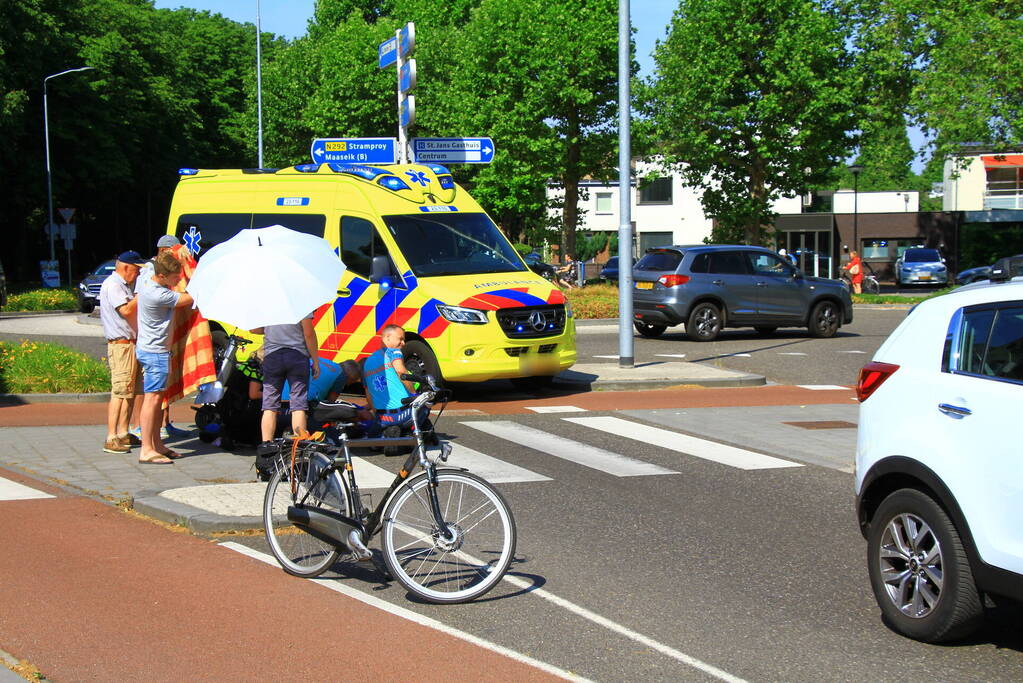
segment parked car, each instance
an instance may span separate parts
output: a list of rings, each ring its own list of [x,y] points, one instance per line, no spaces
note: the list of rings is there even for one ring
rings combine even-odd
[[[992,264],[990,278],[996,280],[1003,280],[1010,279],[1023,274],[1023,254],[1019,254],[1011,257],[1004,257]]]
[[[930,643],[964,638],[983,621],[983,595],[1023,600],[1023,467],[1016,429],[1023,397],[1023,277],[1010,282],[978,282],[919,304],[879,348],[872,361],[861,370],[857,388],[860,405],[856,466],[856,513],[867,544],[867,567],[874,596],[887,623],[898,633]]]
[[[832,337],[842,324],[851,323],[853,315],[851,296],[840,281],[807,276],[776,253],[765,248],[737,245],[692,245],[648,249],[633,269],[634,288],[633,293],[634,323],[638,332],[647,337],[658,337],[670,326],[683,324],[690,339],[697,341],[713,341],[725,327],[753,327],[762,334],[768,334],[783,326],[806,326],[814,337]]]
[[[115,270],[116,263],[114,259],[102,263],[79,283],[77,295],[79,310],[84,313],[90,313],[98,303],[98,298],[103,281]]]
[[[600,279],[613,283],[617,283],[619,276],[618,269],[619,257],[615,256],[609,258],[600,271],[599,275]]]
[[[539,254],[534,252],[524,256],[523,259],[528,267],[537,274],[553,282],[555,281],[556,273],[556,269],[551,265],[544,262]]]
[[[906,249],[897,259],[894,266],[897,284],[901,285],[918,284],[947,284],[949,280],[948,271],[944,260],[937,249],[917,247]]]
[[[991,270],[991,266],[982,266],[964,270],[956,275],[955,282],[961,285],[969,284],[973,282],[985,280],[989,279]]]

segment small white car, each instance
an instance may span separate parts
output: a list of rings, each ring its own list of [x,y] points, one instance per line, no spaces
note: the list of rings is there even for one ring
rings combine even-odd
[[[907,248],[897,260],[894,267],[898,285],[923,284],[947,284],[949,280],[949,274],[944,260],[936,248]]]
[[[1017,422],[1023,419],[1023,277],[1006,282],[977,283],[919,304],[900,324],[861,371],[857,391],[861,402],[856,460],[856,505],[860,527],[868,543],[868,570],[875,598],[889,627],[907,636],[930,643],[964,638],[983,621],[983,595],[1023,600],[1023,431]]]

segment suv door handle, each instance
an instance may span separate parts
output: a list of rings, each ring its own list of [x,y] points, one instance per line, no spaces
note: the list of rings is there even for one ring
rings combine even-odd
[[[761,287],[766,287],[767,285],[767,283],[762,281],[759,281],[755,283],[756,286]]]
[[[972,415],[972,411],[970,409],[945,403],[938,404],[938,410],[945,414],[959,417],[963,417]]]
[[[717,285],[719,286],[724,284],[723,280],[718,279],[712,281],[712,284]]]

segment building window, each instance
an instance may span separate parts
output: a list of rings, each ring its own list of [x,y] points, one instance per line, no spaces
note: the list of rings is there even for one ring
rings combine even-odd
[[[612,213],[612,193],[598,192],[596,195],[596,214],[608,214]]]
[[[865,260],[871,260],[894,261],[899,257],[908,249],[922,246],[918,240],[908,239],[861,239],[861,257]]]
[[[658,178],[648,182],[640,187],[640,191],[639,204],[672,204],[672,178],[668,176]]]

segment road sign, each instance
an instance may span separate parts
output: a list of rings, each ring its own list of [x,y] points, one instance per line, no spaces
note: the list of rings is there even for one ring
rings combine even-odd
[[[59,208],[58,211],[64,219],[65,223],[70,223],[71,219],[73,216],[76,210],[75,208]]]
[[[414,124],[415,118],[415,97],[410,95],[401,101],[401,108],[400,125],[404,128],[409,128]]]
[[[412,53],[415,47],[415,27],[413,22],[409,22],[400,30],[399,39],[401,47],[401,52],[402,56],[406,56]]]
[[[397,59],[397,38],[393,37],[379,44],[378,49],[378,68],[384,68],[395,63]]]
[[[417,72],[416,61],[414,58],[408,60],[401,68],[399,80],[399,90],[403,93],[407,93],[415,87],[417,80]]]
[[[337,163],[392,164],[396,162],[397,142],[395,138],[319,138],[312,141],[311,152],[311,157],[314,163],[321,163],[330,162]]]
[[[413,161],[417,163],[434,162],[463,163],[491,163],[494,155],[494,146],[491,138],[412,138]]]

